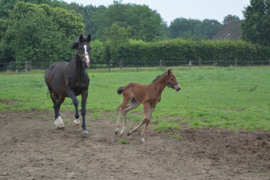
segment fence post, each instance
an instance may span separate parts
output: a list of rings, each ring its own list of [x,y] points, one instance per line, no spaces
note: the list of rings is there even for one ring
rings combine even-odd
[[[201,59],[199,59],[199,67],[201,67]]]
[[[269,63],[268,65],[270,66],[270,59],[269,60],[268,59]]]
[[[221,67],[221,63],[222,63],[220,59],[220,69]]]
[[[137,73],[138,71],[138,60],[137,62]]]
[[[190,59],[189,64],[189,70],[192,70],[192,61]]]
[[[109,74],[110,72],[110,61],[108,62],[109,64]]]
[[[27,61],[25,61],[25,72],[27,72]]]
[[[163,65],[164,68],[164,72],[165,70],[165,60],[164,63],[164,67]]]
[[[160,67],[162,67],[162,60],[160,60]]]
[[[31,65],[31,61],[29,61],[29,71],[31,71],[32,66]]]
[[[120,69],[122,69],[123,62],[121,58],[120,63]]]
[[[237,67],[237,59],[235,59],[235,67]]]

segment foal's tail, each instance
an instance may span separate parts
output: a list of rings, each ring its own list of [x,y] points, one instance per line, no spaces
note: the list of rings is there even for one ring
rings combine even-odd
[[[119,87],[117,91],[117,92],[119,95],[122,94],[122,93],[124,89],[124,87]]]

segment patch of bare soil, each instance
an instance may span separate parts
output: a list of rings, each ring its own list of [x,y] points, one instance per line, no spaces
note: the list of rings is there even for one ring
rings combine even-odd
[[[0,153],[1,162],[0,167],[0,179],[6,180],[15,179],[102,179],[108,180],[113,179],[194,179],[258,179],[269,180],[270,176],[270,132],[244,132],[234,133],[228,130],[212,129],[204,129],[200,130],[188,129],[161,131],[156,131],[150,126],[146,132],[146,144],[140,144],[140,132],[135,133],[131,136],[127,136],[119,137],[114,134],[116,122],[114,121],[116,112],[100,112],[101,116],[97,117],[96,121],[89,121],[89,114],[93,112],[87,112],[88,116],[87,123],[90,135],[81,135],[81,130],[73,127],[74,111],[60,111],[67,127],[63,130],[56,130],[53,124],[54,112],[50,111],[36,112],[9,112],[5,111],[0,113],[1,130]],[[137,123],[129,120],[126,133]],[[125,139],[128,144],[121,144],[118,140]],[[179,138],[171,137],[174,133]]]

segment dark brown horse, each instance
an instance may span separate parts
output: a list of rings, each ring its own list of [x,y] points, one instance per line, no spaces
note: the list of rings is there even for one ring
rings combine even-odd
[[[117,127],[115,133],[117,136],[120,126],[120,119],[121,111],[123,111],[123,127],[120,133],[121,137],[126,127],[126,116],[127,112],[136,108],[142,103],[144,107],[144,114],[142,122],[133,129],[127,133],[128,136],[135,132],[144,124],[145,124],[144,128],[141,134],[141,140],[143,144],[145,141],[145,137],[144,137],[146,129],[150,121],[152,113],[157,105],[161,100],[161,95],[163,91],[166,86],[170,87],[178,91],[181,89],[173,73],[173,69],[169,69],[169,71],[159,76],[154,80],[152,84],[147,85],[143,85],[136,83],[130,83],[124,87],[120,87],[117,91],[118,95],[119,94],[123,93],[123,103],[117,108],[118,118]]]
[[[85,120],[86,108],[86,102],[88,94],[88,88],[90,80],[85,68],[89,67],[90,61],[90,55],[91,47],[89,43],[91,39],[90,33],[87,38],[83,38],[83,35],[80,36],[78,41],[73,42],[71,49],[76,50],[76,54],[74,58],[68,63],[63,62],[59,62],[52,64],[46,72],[45,79],[46,83],[48,87],[51,98],[54,104],[55,118],[54,125],[58,128],[64,128],[65,126],[63,120],[59,114],[59,110],[61,105],[64,101],[66,97],[70,97],[72,100],[75,107],[75,112],[76,110],[74,124],[78,128],[80,123],[78,109],[78,100],[75,96],[81,95],[82,99],[81,105],[82,107],[81,111],[82,117],[82,124],[83,134],[89,134],[86,128]]]

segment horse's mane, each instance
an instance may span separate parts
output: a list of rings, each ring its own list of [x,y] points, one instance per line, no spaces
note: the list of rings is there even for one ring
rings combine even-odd
[[[71,48],[72,49],[76,50],[78,48],[79,42],[79,38],[77,41],[73,41]],[[87,38],[83,38],[83,41],[81,42],[87,42]]]
[[[167,73],[166,72],[162,74],[157,76],[153,81],[152,83],[154,83],[158,78],[159,80],[159,76],[160,78],[163,74]]]

